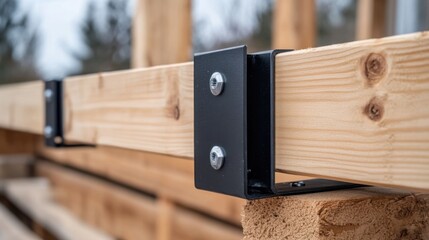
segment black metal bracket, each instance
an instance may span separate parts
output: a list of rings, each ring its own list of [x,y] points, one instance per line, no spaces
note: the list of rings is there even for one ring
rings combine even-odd
[[[275,57],[278,53],[292,50],[274,50],[252,54],[248,54],[246,45],[232,48],[194,55],[194,144],[195,186],[200,189],[226,194],[248,199],[253,199],[283,195],[290,195],[325,191],[357,187],[362,185],[323,179],[317,179],[295,182],[275,183]]]
[[[91,146],[93,145],[81,144],[66,144],[63,134],[63,89],[62,80],[51,80],[49,81],[45,81],[44,97],[45,101],[45,125],[44,129],[45,145],[51,147],[59,148],[60,147],[74,147]]]

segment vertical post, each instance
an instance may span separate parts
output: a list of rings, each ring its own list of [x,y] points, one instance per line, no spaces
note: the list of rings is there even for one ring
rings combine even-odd
[[[175,63],[188,61],[192,53],[191,22],[191,5],[190,0],[137,0],[136,10],[133,22],[132,51],[132,67],[136,68]]]
[[[175,207],[173,202],[172,202],[168,199],[162,196],[161,195],[157,201],[159,211],[158,213],[156,225],[157,231],[156,229],[156,234],[157,240],[168,240],[172,239],[171,232],[171,227],[172,215]]]
[[[314,0],[277,0],[274,7],[273,30],[273,48],[298,49],[314,47],[316,35],[316,9]]]
[[[387,4],[387,0],[359,0],[357,4],[357,10],[356,33],[356,39],[359,40],[373,38],[378,38],[386,36],[386,32]]]

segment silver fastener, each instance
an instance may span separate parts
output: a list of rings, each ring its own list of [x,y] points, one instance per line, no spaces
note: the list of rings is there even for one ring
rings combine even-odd
[[[51,100],[53,95],[53,91],[50,89],[46,89],[44,92],[45,99],[48,101],[49,101]]]
[[[209,81],[210,89],[211,93],[215,96],[218,96],[222,91],[225,83],[225,79],[224,75],[219,72],[214,72],[211,76]]]
[[[212,167],[216,170],[220,169],[223,165],[225,158],[225,154],[224,149],[218,146],[213,146],[210,152],[210,163]]]
[[[44,131],[44,136],[48,138],[51,138],[53,135],[53,130],[51,126],[45,126]]]
[[[305,182],[303,181],[297,181],[299,182],[294,182],[290,183],[290,186],[293,187],[301,187],[305,186]]]

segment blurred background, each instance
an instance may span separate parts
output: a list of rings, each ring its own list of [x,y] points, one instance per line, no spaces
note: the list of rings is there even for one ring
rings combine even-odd
[[[152,34],[169,25],[168,14],[178,22],[173,24],[190,25],[188,30],[179,25],[171,34],[162,35],[170,41],[159,40],[154,42],[161,51],[168,51],[166,44],[177,44],[182,50],[181,56],[177,56],[174,62],[191,60],[193,52],[200,52],[234,45],[247,44],[251,51],[264,50],[274,48],[306,48],[369,38],[408,33],[429,29],[429,0],[380,0],[370,1],[344,0],[340,1],[328,0],[302,1],[302,3],[291,3],[287,1],[231,0],[212,0],[164,1],[166,13],[156,18],[156,6],[139,7],[140,2],[151,1],[127,0],[0,0],[0,83],[28,81],[30,80],[60,78],[68,76],[154,65],[173,62],[154,59],[151,63],[144,59],[144,51],[155,46],[144,46],[136,41],[148,34]],[[135,27],[150,24],[150,30],[140,31]],[[141,52],[141,56],[133,58],[131,49],[134,44],[136,52]],[[289,32],[295,32],[295,40]],[[185,37],[177,35],[190,35]]]

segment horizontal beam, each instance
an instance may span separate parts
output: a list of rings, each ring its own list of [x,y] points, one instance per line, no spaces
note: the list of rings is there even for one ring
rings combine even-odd
[[[160,239],[159,234],[168,234],[165,239],[242,239],[242,234],[239,227],[229,225],[173,204],[166,206],[167,204],[159,203],[160,199],[155,199],[90,176],[45,162],[39,162],[36,166],[36,174],[48,178],[53,184],[53,195],[56,196],[56,200],[82,220],[104,231],[118,239]],[[165,228],[164,224],[170,224],[169,228]],[[162,232],[167,229],[168,233]]]
[[[429,34],[426,32],[379,39],[362,41],[283,53],[276,56],[276,169],[285,172],[318,176],[354,182],[425,190],[429,190],[429,107]],[[65,82],[65,139],[153,152],[189,158],[193,158],[193,63],[181,64],[68,78]],[[0,89],[0,97],[9,96],[11,91],[22,96],[0,106],[3,115],[0,125],[19,130],[41,132],[40,119],[34,119],[35,124],[12,121],[17,112],[25,113],[15,108],[40,105],[40,100],[18,100],[27,96],[41,96],[40,87],[28,92],[28,87],[39,83],[9,85]],[[42,113],[33,113],[32,118],[42,117]]]
[[[42,238],[53,239],[48,237],[51,233],[56,239],[83,239],[106,240],[112,240],[114,238],[90,226],[83,223],[77,219],[66,209],[60,205],[53,199],[53,195],[50,189],[49,183],[45,179],[39,178],[28,179],[10,180],[3,182],[1,187],[8,200],[12,203],[22,212],[31,219],[32,225],[37,225],[36,229],[36,232],[41,232]],[[47,230],[49,234],[42,234]],[[43,230],[40,231],[40,226]]]
[[[194,186],[193,161],[186,159],[158,154],[111,147],[99,146],[95,148],[70,148],[56,149],[44,147],[41,140],[36,149],[36,154],[40,157],[48,159],[60,164],[73,167],[114,181],[157,196],[161,196],[184,206],[195,209],[233,224],[239,226],[241,222],[241,212],[245,202],[244,200],[227,196],[204,191],[199,191]]]

